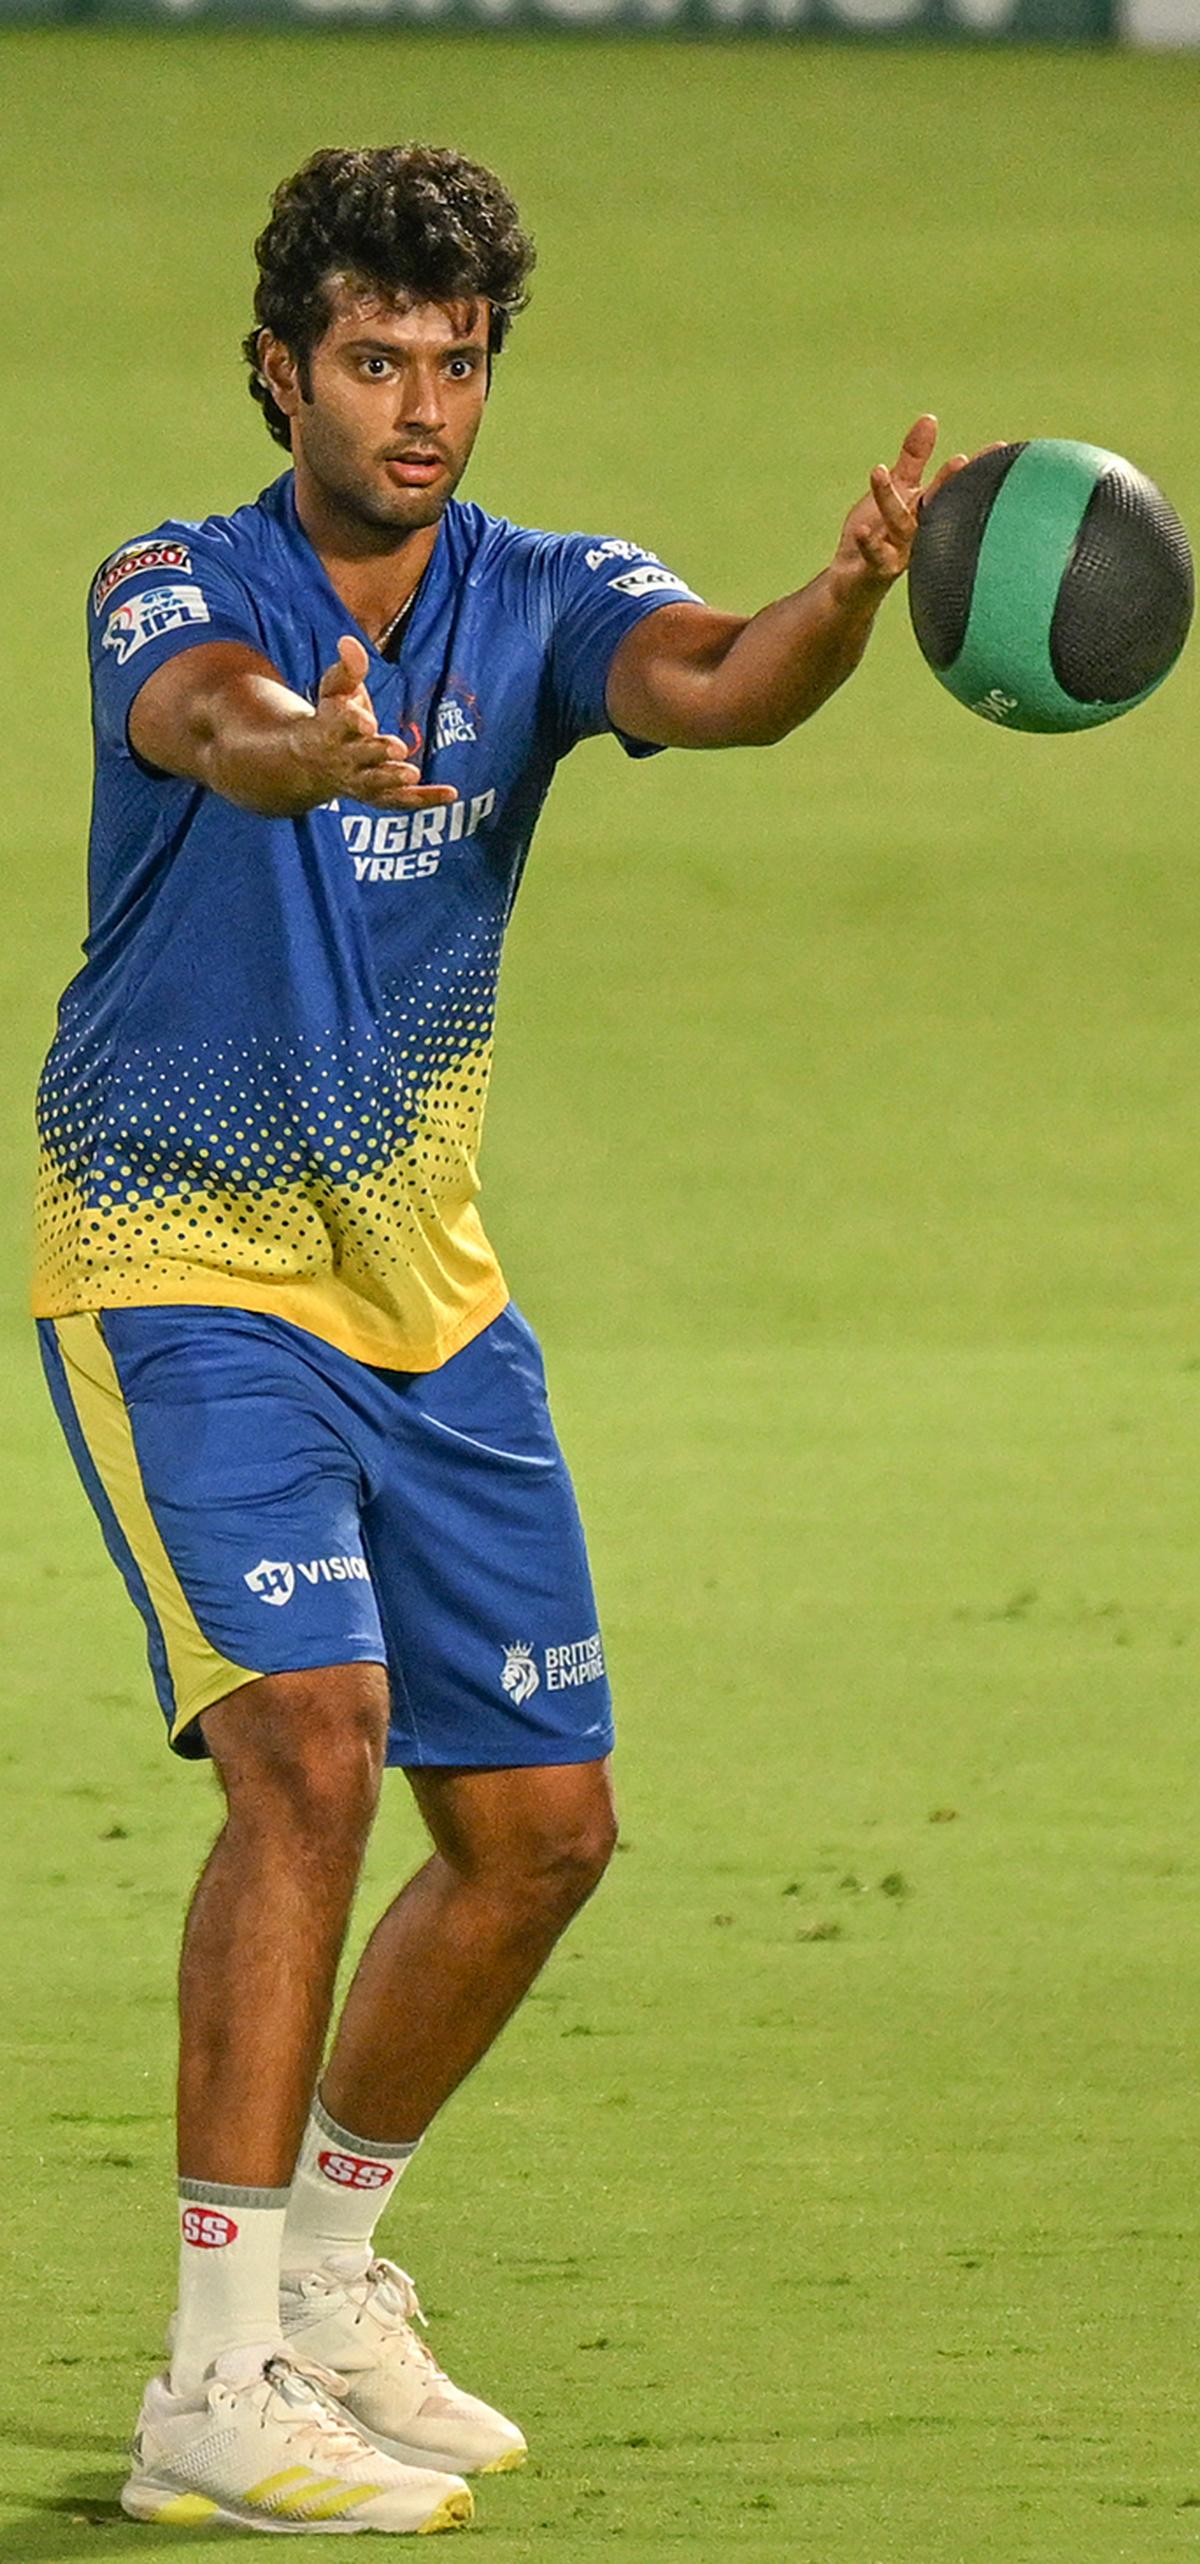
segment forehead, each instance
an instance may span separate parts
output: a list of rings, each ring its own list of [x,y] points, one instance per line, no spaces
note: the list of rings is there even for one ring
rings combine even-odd
[[[327,279],[324,290],[327,311],[326,342],[342,343],[366,337],[402,348],[428,350],[474,340],[486,345],[490,308],[485,300],[469,297],[444,303],[415,301],[401,292],[391,293],[358,279],[339,274]]]

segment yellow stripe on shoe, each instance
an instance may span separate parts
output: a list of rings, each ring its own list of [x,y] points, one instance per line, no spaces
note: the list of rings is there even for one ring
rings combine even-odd
[[[324,2489],[333,2479],[316,2474],[309,2466],[297,2465],[270,2475],[251,2487],[239,2497],[244,2502],[256,2505],[265,2504],[274,2495],[306,2486],[310,2489]]]
[[[155,2525],[179,2526],[198,2526],[211,2520],[219,2512],[219,2503],[194,2492],[171,2497],[149,2515]]]
[[[172,1742],[203,1710],[260,1676],[258,1672],[228,1661],[207,1640],[196,1619],[168,1555],[147,1498],[136,1451],[131,1420],[113,1359],[96,1315],[79,1313],[54,1320],[54,1330],[65,1367],[79,1428],[120,1529],[141,1574],[161,1630],[175,1701]]]
[[[368,2483],[354,2488],[337,2486],[322,2499],[314,2498],[319,2486],[309,2495],[297,2495],[281,2506],[281,2514],[314,2522],[342,2517],[370,2499],[383,2495],[389,2489],[381,2484]]]

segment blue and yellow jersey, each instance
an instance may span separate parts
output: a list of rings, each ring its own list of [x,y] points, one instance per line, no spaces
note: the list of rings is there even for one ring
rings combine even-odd
[[[290,471],[233,516],[164,525],[112,556],[95,579],[89,613],[96,761],[84,966],[66,991],[39,1090],[40,1173],[34,1310],[40,1317],[157,1303],[218,1304],[279,1315],[371,1365],[434,1369],[490,1322],[508,1294],[474,1205],[502,938],[554,766],[582,738],[609,728],[604,685],[616,643],[643,614],[694,593],[651,555],[626,541],[533,531],[452,500],[393,660],[370,646],[368,684],[381,728],[410,740],[425,781],[452,784],[454,803],[400,814],[337,801],[293,820],[258,816],[199,786],[145,767],[129,746],[128,712],[144,680],[175,651],[222,638],[250,643],[309,701],[343,634],[358,630],[298,523]]]

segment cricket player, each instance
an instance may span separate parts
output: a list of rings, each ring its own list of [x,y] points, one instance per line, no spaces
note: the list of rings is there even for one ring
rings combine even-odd
[[[489,2047],[605,1868],[614,1842],[610,1692],[584,1540],[532,1330],[511,1300],[475,1204],[502,937],[554,769],[580,739],[611,732],[629,755],[779,742],[851,676],[911,548],[930,464],[938,422],[923,415],[847,517],[829,566],[750,618],[715,611],[636,541],[530,530],[456,497],[535,255],[504,185],[450,148],[323,149],[278,188],[262,238],[248,379],[287,468],[233,515],[157,525],[105,560],[88,602],[96,759],[85,963],[65,994],[43,1078],[36,1311],[50,1395],[106,1543],[140,1612],[172,1750],[215,1764],[227,1812],[186,1917],[180,1975],[179,2292],[164,2371],[147,2385],[122,2503],[137,2520],[277,2532],[434,2531],[470,2517],[468,2479],[521,2464],[522,2431],[444,2375],[423,2339],[412,2279],[373,2250],[377,2220],[436,2112]],[[433,1847],[373,1932],[326,2055],[335,1974],[385,1764],[404,1770]]]

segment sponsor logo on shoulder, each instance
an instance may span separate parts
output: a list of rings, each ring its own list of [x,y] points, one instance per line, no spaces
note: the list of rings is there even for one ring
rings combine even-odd
[[[611,580],[607,583],[612,589],[637,598],[656,591],[674,591],[689,597],[695,595],[685,581],[659,563],[644,562]]]
[[[264,1603],[280,1607],[289,1603],[295,1593],[297,1575],[312,1587],[324,1582],[369,1581],[369,1571],[365,1557],[358,1555],[336,1555],[292,1562],[263,1559],[251,1570],[245,1573],[244,1580],[254,1595]]]
[[[98,614],[112,591],[130,577],[155,569],[168,570],[190,575],[193,567],[190,551],[183,541],[156,539],[128,545],[117,552],[98,572],[92,591],[93,610]]]
[[[193,584],[173,583],[148,589],[115,608],[104,629],[102,646],[115,652],[118,664],[123,666],[139,649],[176,627],[210,622],[209,608],[199,587]]]
[[[658,556],[647,553],[645,547],[626,540],[613,538],[587,549],[584,557],[587,566],[593,570],[605,567],[617,560],[632,562],[657,560]]]
[[[318,2152],[318,2165],[327,2180],[339,2187],[359,2191],[379,2191],[387,2188],[395,2177],[396,2167],[384,2161],[364,2158],[342,2151],[328,2149]]]
[[[197,2205],[186,2205],[182,2210],[181,2225],[182,2238],[185,2242],[200,2249],[219,2249],[235,2241],[239,2231],[237,2223],[222,2211],[215,2208]]]

